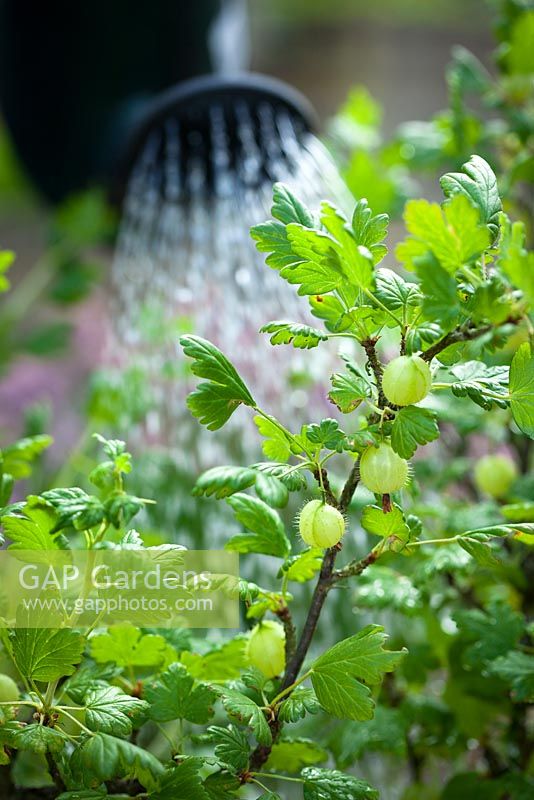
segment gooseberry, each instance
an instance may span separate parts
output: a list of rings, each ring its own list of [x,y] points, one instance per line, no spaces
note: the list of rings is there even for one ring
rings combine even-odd
[[[247,646],[247,655],[249,662],[260,670],[266,677],[271,678],[283,673],[285,668],[285,634],[283,626],[279,622],[266,620],[259,623],[251,630]]]
[[[427,395],[430,390],[432,380],[429,366],[420,356],[400,356],[387,364],[382,377],[382,387],[387,400],[398,406],[404,406],[419,402]]]
[[[0,702],[15,702],[20,699],[20,694],[18,686],[12,678],[6,674],[0,673]]]
[[[370,446],[364,451],[360,460],[360,475],[362,483],[372,492],[380,494],[388,494],[402,488],[406,483],[408,476],[408,462],[397,454],[387,442],[381,442],[378,447]]]
[[[345,533],[345,521],[343,515],[334,507],[317,499],[308,502],[301,510],[299,517],[299,531],[305,543],[313,547],[328,548],[333,546],[339,542]]]
[[[474,475],[475,484],[480,491],[489,495],[495,498],[502,498],[506,496],[512,484],[517,477],[518,473],[517,467],[514,461],[509,457],[503,454],[495,454],[491,455],[487,455],[478,460],[475,466]]]

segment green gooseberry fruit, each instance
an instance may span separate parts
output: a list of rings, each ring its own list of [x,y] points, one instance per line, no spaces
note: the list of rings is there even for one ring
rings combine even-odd
[[[285,634],[283,626],[279,622],[266,620],[259,623],[251,630],[247,645],[247,656],[250,663],[261,671],[266,677],[271,678],[282,674],[285,669]]]
[[[474,478],[477,488],[482,492],[496,499],[506,497],[512,484],[518,476],[518,470],[514,461],[509,457],[503,454],[485,455],[477,461],[474,470]]]
[[[400,356],[387,364],[382,377],[382,387],[387,400],[396,405],[401,406],[411,405],[418,402],[424,398],[430,390],[432,380],[429,365],[419,356]]]
[[[360,475],[362,483],[372,492],[380,494],[388,494],[402,488],[407,482],[409,471],[408,462],[397,454],[387,442],[381,442],[378,447],[370,446],[363,452],[360,461]]]
[[[317,499],[308,502],[301,510],[299,517],[299,531],[304,542],[312,547],[327,548],[332,547],[340,541],[345,531],[345,520],[342,514],[332,506]]]

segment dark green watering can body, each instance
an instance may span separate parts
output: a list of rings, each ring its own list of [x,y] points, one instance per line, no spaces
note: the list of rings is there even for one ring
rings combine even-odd
[[[35,184],[47,198],[57,201],[70,192],[110,175],[119,156],[130,124],[145,101],[174,83],[211,70],[207,34],[220,8],[220,0],[93,0],[87,3],[62,0],[0,0],[0,111],[8,127],[17,152]]]

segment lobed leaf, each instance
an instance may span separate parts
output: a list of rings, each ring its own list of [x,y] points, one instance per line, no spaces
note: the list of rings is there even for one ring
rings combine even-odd
[[[448,173],[441,177],[440,184],[446,197],[451,198],[459,194],[468,198],[479,210],[493,237],[497,236],[499,225],[499,214],[502,209],[502,205],[498,189],[496,176],[488,163],[478,155],[472,155],[467,163],[463,164],[461,172]]]
[[[278,514],[261,500],[242,493],[236,493],[227,499],[228,504],[232,507],[237,520],[249,531],[234,536],[226,543],[225,549],[242,553],[255,552],[285,558],[290,551],[290,544],[286,534],[284,526]]]
[[[255,407],[255,402],[248,389],[233,366],[220,350],[208,341],[197,336],[189,335],[181,337],[180,342],[185,355],[193,359],[191,369],[194,375],[206,379],[207,383],[200,383],[195,390],[188,396],[187,403],[193,415],[211,430],[216,430],[224,425],[240,404]]]
[[[393,671],[404,655],[405,651],[387,651],[382,648],[387,637],[380,626],[369,625],[355,635],[339,642],[314,661],[311,667],[311,679],[318,701],[327,712],[338,718],[362,720],[371,719],[373,715],[374,705],[369,687],[380,683],[384,673]]]
[[[273,321],[263,326],[260,330],[261,333],[271,333],[270,341],[272,345],[287,344],[291,344],[298,349],[310,349],[318,346],[320,342],[328,340],[328,335],[321,331],[304,324],[285,321]]]

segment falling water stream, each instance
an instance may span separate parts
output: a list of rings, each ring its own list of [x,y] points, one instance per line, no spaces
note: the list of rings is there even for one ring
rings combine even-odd
[[[269,101],[254,104],[243,98],[230,107],[215,104],[209,110],[209,124],[183,130],[172,113],[149,134],[132,170],[123,207],[123,215],[112,274],[115,330],[114,353],[122,363],[141,365],[149,376],[157,410],[148,419],[149,433],[172,444],[183,444],[189,427],[180,424],[184,416],[185,381],[166,378],[168,364],[179,363],[178,331],[190,330],[214,342],[232,359],[262,405],[289,418],[306,402],[303,391],[283,392],[289,371],[309,374],[311,360],[320,373],[320,362],[285,348],[273,348],[258,328],[271,319],[307,319],[307,305],[256,252],[248,228],[270,217],[273,182],[282,181],[313,209],[325,197],[347,206],[348,194],[325,147],[307,130],[298,114]],[[152,320],[163,333],[160,339],[147,331]]]

